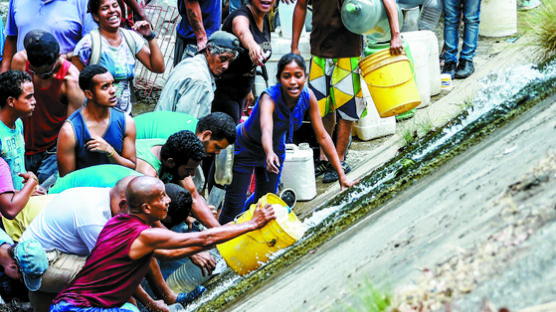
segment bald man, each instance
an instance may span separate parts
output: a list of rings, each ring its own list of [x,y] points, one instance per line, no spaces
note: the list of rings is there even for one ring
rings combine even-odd
[[[144,277],[149,267],[153,254],[170,250],[177,250],[185,255],[212,248],[216,245],[262,227],[275,218],[274,211],[270,205],[256,208],[252,219],[244,223],[227,225],[195,233],[176,233],[166,229],[151,227],[166,217],[170,200],[166,193],[163,182],[154,177],[143,176],[134,178],[129,184],[126,193],[126,198],[129,209],[129,214],[118,215],[111,219],[100,232],[96,244],[83,268],[76,277],[54,300],[50,311],[68,311],[76,309],[92,307],[97,308],[118,308],[126,304]]]

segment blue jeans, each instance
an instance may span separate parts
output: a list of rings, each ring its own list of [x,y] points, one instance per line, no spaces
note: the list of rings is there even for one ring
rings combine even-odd
[[[459,29],[459,22],[461,14],[463,13],[463,21],[464,25],[462,50],[459,57],[461,59],[472,61],[476,51],[479,33],[480,11],[481,0],[444,0],[444,38],[446,49],[444,55],[446,62],[453,62],[457,63],[458,59]]]
[[[34,172],[39,180],[39,184],[41,184],[52,175],[56,175],[58,173],[56,153],[56,145],[50,149],[46,151],[37,154],[27,155],[25,156],[25,160],[26,170]]]
[[[268,193],[276,193],[281,174],[282,166],[280,166],[280,172],[277,174],[267,171],[265,167],[255,167],[243,164],[235,158],[234,162],[233,177],[232,183],[226,187],[226,193],[223,207],[219,219],[220,224],[225,224],[233,220],[244,211],[249,209],[250,205],[257,202],[260,198]],[[255,191],[246,202],[247,190],[250,184],[253,171],[255,172]],[[281,165],[284,159],[281,159]]]

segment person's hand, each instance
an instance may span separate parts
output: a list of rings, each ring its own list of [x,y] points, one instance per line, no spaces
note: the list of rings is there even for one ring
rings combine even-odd
[[[191,176],[188,176],[181,181],[183,181],[182,186],[192,195],[196,193],[197,191],[196,187],[193,180]]]
[[[400,34],[396,36],[392,37],[390,44],[390,54],[393,55],[399,55],[403,53],[403,46]]]
[[[85,147],[90,151],[95,152],[100,152],[108,154],[109,156],[113,156],[116,152],[114,148],[102,138],[100,137],[93,137],[93,138],[85,143]]]
[[[149,36],[152,34],[153,30],[152,31],[152,26],[148,21],[142,20],[143,21],[138,21],[133,24],[132,29],[138,33],[143,36]]]
[[[272,173],[276,173],[277,174],[279,173],[280,161],[278,157],[274,152],[269,152],[266,159],[266,170]]]
[[[38,196],[45,195],[47,194],[46,190],[42,187],[40,186],[36,186],[32,194],[30,195],[33,196]]]
[[[39,183],[39,181],[37,177],[33,172],[29,171],[26,172],[17,174],[22,178],[23,178],[23,184],[26,184],[27,182],[31,182],[35,181],[37,186]]]
[[[345,174],[339,179],[339,183],[341,187],[341,191],[342,191],[358,183],[359,183],[360,179],[358,179],[354,181],[350,180]]]
[[[249,107],[254,104],[254,97],[252,89],[246,97],[244,101],[244,105],[243,107],[245,108]]]
[[[270,221],[276,218],[274,209],[273,208],[270,204],[267,204],[263,207],[261,207],[261,204],[257,204],[257,206],[250,221],[255,224],[256,229],[259,229],[263,227]]]
[[[253,64],[257,66],[261,66],[263,65],[266,58],[265,52],[258,44],[254,44],[249,50],[249,56]]]
[[[212,257],[209,252],[205,251],[204,251],[193,255],[189,257],[192,263],[199,267],[202,271],[202,275],[205,276],[211,275],[214,270],[216,266],[216,262]]]
[[[208,40],[208,39],[205,33],[204,35],[201,35],[197,36],[197,51],[200,51],[206,47]]]
[[[162,300],[154,300],[154,301],[146,306],[147,310],[151,312],[170,312],[170,310],[166,303]]]

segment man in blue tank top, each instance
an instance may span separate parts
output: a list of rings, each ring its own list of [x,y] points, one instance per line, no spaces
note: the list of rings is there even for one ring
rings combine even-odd
[[[116,164],[135,169],[136,165],[136,155],[135,144],[136,130],[134,121],[130,116],[114,108],[117,103],[116,91],[113,85],[114,80],[111,74],[103,67],[99,65],[90,65],[83,69],[79,76],[79,85],[87,99],[87,104],[72,114],[67,120],[60,131],[58,141],[57,160],[60,177],[79,169],[102,164]]]

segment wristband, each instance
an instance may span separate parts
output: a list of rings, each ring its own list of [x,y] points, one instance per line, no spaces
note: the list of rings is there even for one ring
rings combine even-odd
[[[113,150],[106,156],[110,158],[114,156],[115,152],[115,150]]]
[[[150,35],[143,36],[145,40],[149,41],[153,40],[157,36],[156,32],[152,31]]]

